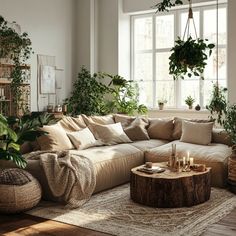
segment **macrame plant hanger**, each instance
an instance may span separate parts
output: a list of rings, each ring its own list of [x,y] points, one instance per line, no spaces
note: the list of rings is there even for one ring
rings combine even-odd
[[[216,93],[217,97],[219,93],[219,39],[218,35],[219,27],[219,4],[218,0],[216,2],[216,86],[217,90],[216,92],[217,94]]]
[[[192,0],[188,0],[189,2],[189,7],[188,18],[186,24],[184,33],[183,38],[184,41],[186,35],[187,36],[187,40],[191,35],[190,34],[190,24],[192,19],[194,30],[194,31],[196,39],[198,38],[197,35],[197,33],[195,23],[193,16],[192,5]]]

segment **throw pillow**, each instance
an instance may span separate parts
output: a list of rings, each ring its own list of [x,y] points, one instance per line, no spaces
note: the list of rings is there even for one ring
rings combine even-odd
[[[98,145],[98,141],[97,141],[92,133],[89,129],[90,128],[86,128],[79,131],[72,132],[67,134],[74,146],[78,149],[83,150],[81,149],[86,149],[90,147],[96,146]]]
[[[213,122],[205,123],[199,123],[193,122],[183,121],[182,126],[182,135],[180,141],[182,142],[198,144],[203,145],[207,145],[211,143],[212,137],[212,132],[214,123]]]
[[[173,140],[179,140],[181,138],[182,132],[182,123],[183,121],[187,121],[199,123],[208,123],[211,121],[207,119],[187,119],[176,117],[174,117],[174,128],[172,136]]]
[[[129,124],[136,119],[135,118],[135,117],[130,116],[121,114],[114,114],[114,117],[115,123],[119,123],[120,122],[123,126],[123,124],[127,125],[125,124]]]
[[[67,132],[71,132],[79,130],[81,130],[81,129],[86,127],[86,125],[83,121],[82,119],[80,122],[79,118],[74,118],[69,116],[65,116],[57,123]]]
[[[92,123],[96,123],[104,125],[110,124],[114,124],[115,123],[113,117],[113,115],[99,116],[87,116],[83,114],[82,115],[83,119],[86,124],[86,125],[90,125]]]
[[[47,126],[43,126],[43,127],[39,129],[48,133],[47,135],[40,136],[37,140],[41,150],[65,150],[72,149],[74,148],[64,129],[58,124],[54,124],[56,125]]]
[[[148,131],[149,137],[152,139],[159,139],[168,140],[172,140],[172,134],[174,126],[173,124],[173,120],[171,119],[166,119],[156,118],[152,118],[154,119],[149,119],[149,124],[150,124],[147,131]]]
[[[112,145],[120,143],[128,143],[132,142],[126,134],[125,134],[121,125],[121,123],[112,124],[106,125],[102,125],[94,123],[90,123],[89,127],[93,133],[96,138],[97,139],[101,140],[105,145]]]
[[[128,124],[126,122],[126,126],[124,123],[124,125],[122,124],[124,131],[129,138],[133,141],[145,140],[149,140],[150,138],[148,134],[147,129],[146,129],[148,125],[148,120],[145,120],[147,119],[136,117],[133,121]]]

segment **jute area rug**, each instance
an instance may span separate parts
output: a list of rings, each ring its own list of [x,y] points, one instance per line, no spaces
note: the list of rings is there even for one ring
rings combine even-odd
[[[66,223],[115,235],[128,236],[141,236],[176,235],[199,235],[205,231],[210,225],[218,221],[233,210],[236,206],[236,196],[224,189],[212,189],[211,197],[208,202],[189,208],[164,209],[148,207],[134,203],[130,200],[129,191],[129,185],[127,184],[92,196],[89,202],[79,209],[71,210],[65,209],[65,207],[47,202],[43,202],[36,208],[28,212],[28,214]]]

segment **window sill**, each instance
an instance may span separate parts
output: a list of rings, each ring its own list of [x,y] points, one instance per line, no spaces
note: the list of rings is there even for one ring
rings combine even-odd
[[[182,113],[197,114],[201,113],[202,114],[210,114],[210,112],[206,109],[202,109],[199,111],[194,110],[196,109],[189,110],[191,109],[177,109],[171,108],[173,109],[169,108],[171,109],[167,108],[162,110],[160,110],[157,108],[153,109],[155,108],[151,109],[149,109],[149,112],[154,112],[169,113]]]

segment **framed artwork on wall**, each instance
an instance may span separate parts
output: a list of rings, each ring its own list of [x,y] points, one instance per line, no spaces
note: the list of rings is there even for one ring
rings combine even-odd
[[[40,72],[40,89],[41,94],[55,94],[56,92],[56,70],[55,66],[43,65],[41,65]]]

